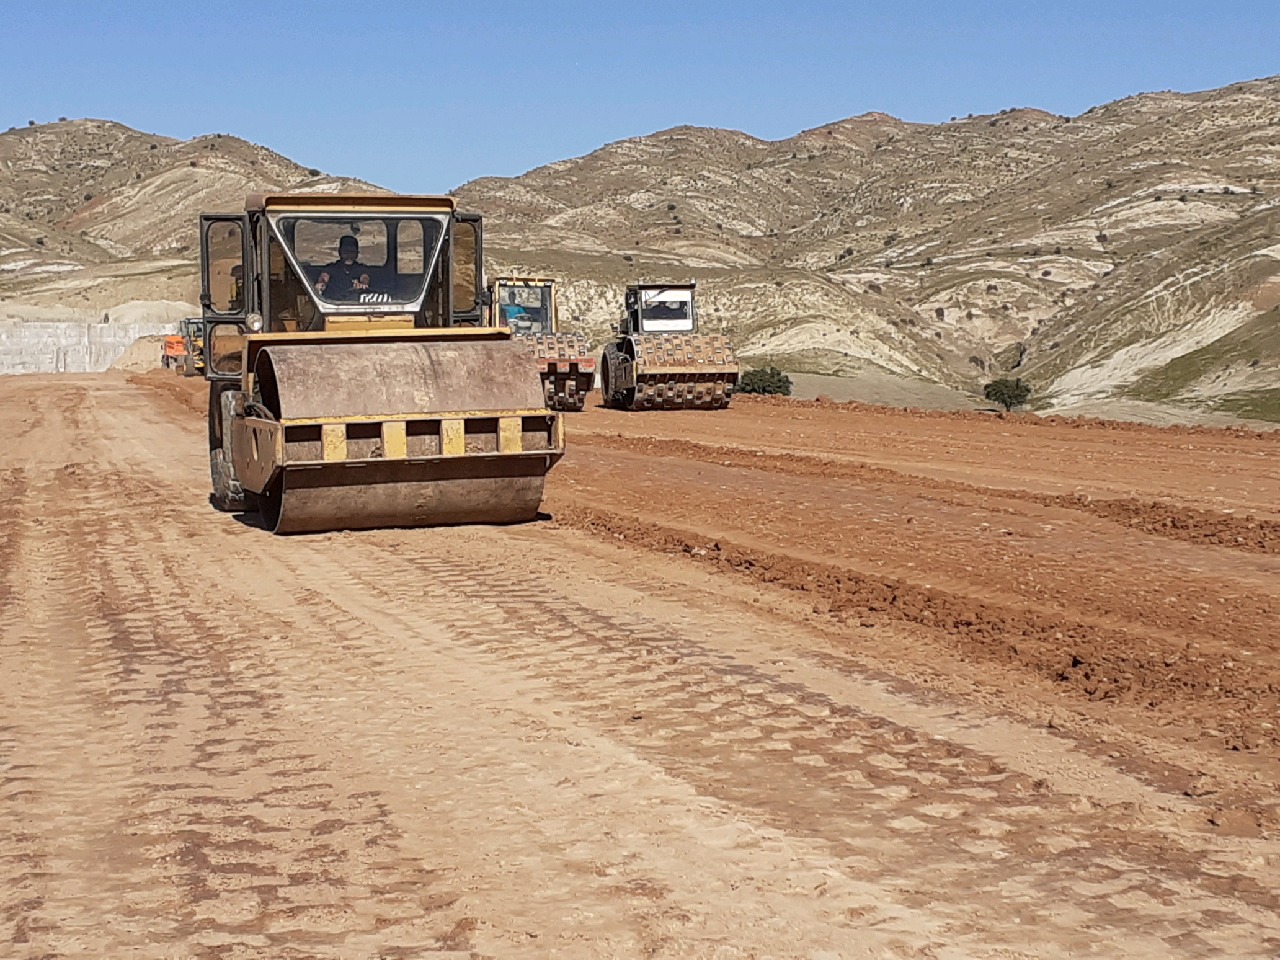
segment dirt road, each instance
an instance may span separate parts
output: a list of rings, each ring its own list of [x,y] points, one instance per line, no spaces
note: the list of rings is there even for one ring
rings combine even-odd
[[[623,415],[593,409],[571,421],[571,453],[552,475],[545,522],[518,528],[376,532],[279,539],[207,507],[203,419],[182,383],[109,377],[0,379],[0,472],[7,494],[0,518],[0,955],[20,957],[453,957],[864,958],[1269,957],[1280,955],[1276,705],[1280,690],[1280,498],[1276,440],[1211,432],[1102,428],[738,402],[723,415]]]

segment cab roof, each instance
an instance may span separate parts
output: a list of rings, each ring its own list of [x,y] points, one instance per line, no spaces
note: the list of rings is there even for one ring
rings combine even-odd
[[[522,276],[499,276],[493,278],[493,284],[500,284],[523,285],[539,285],[552,284],[556,282],[555,278],[544,277]]]
[[[384,194],[333,194],[301,193],[251,194],[246,197],[245,210],[249,213],[262,212],[269,209],[279,209],[350,213],[379,212],[454,212],[456,203],[452,197],[442,196]]]
[[[628,284],[627,289],[631,291],[650,290],[685,289],[693,290],[696,289],[696,281],[690,281],[680,282],[643,282]]]

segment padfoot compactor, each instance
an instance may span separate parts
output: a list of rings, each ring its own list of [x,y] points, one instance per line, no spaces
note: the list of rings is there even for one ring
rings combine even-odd
[[[619,327],[619,339],[605,348],[601,362],[601,386],[607,406],[632,410],[669,409],[727,409],[741,372],[732,346],[724,336],[698,334],[694,283],[670,285],[638,284],[627,286],[624,317]]]
[[[594,382],[596,362],[585,336],[560,331],[554,280],[530,277],[499,277],[494,280],[490,296],[490,326],[508,326],[516,336],[524,338],[530,343],[537,358],[547,407],[560,411],[581,411]]]
[[[448,197],[293,195],[249,197],[244,214],[201,216],[204,375],[210,381],[209,440],[213,504],[224,511],[260,511],[262,524],[276,533],[470,523],[509,523],[533,520],[541,502],[545,475],[565,451],[561,419],[545,405],[537,364],[507,328],[485,328],[481,218],[457,212]]]

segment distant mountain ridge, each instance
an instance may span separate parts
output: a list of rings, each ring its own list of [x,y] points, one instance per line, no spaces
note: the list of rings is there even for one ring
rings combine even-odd
[[[232,136],[213,134],[185,141],[144,133],[106,120],[74,120],[12,129],[0,135],[0,298],[50,305],[60,303],[68,307],[104,306],[129,300],[195,300],[196,222],[201,211],[242,209],[246,193],[284,189],[319,191],[378,189],[362,182],[324,176],[270,150]]]
[[[770,142],[732,131],[679,128],[610,144],[584,157],[552,164],[514,179],[476,179],[456,191],[464,202],[494,216],[488,235],[496,254],[584,280],[579,312],[591,321],[607,315],[598,283],[645,274],[704,278],[713,321],[724,323],[748,357],[817,372],[853,373],[869,365],[970,389],[997,375],[1022,375],[1053,403],[1071,404],[1118,396],[1280,416],[1280,357],[1254,334],[1269,325],[1251,323],[1279,302],[1280,77],[1195,94],[1157,93],[1125,98],[1069,119],[1026,107],[934,125],[910,124],[882,114],[866,114]],[[1202,351],[1199,364],[1160,374],[1189,350]]]
[[[973,391],[996,375],[1024,376],[1043,402],[1067,406],[1120,397],[1280,418],[1280,358],[1273,333],[1280,294],[1280,77],[1191,94],[1143,93],[1066,118],[1026,107],[929,126],[870,112],[769,142],[733,130],[681,127],[610,143],[585,156],[551,163],[514,178],[478,178],[455,191],[461,205],[485,213],[491,271],[521,269],[563,277],[566,318],[599,341],[619,312],[622,284],[638,278],[699,280],[705,323],[732,335],[748,362],[774,362],[793,370],[852,375],[869,368]],[[0,133],[0,295],[11,299],[93,301],[103,287],[136,296],[150,284],[160,298],[191,282],[195,216],[201,209],[239,207],[246,192],[265,189],[377,189],[368,184],[325,177],[261,147],[224,135],[177,142],[101,121],[73,121]]]

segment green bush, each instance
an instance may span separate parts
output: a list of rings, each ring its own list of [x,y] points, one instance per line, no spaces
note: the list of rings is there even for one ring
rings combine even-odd
[[[773,394],[790,396],[792,388],[792,382],[784,373],[774,366],[750,370],[740,377],[737,387],[737,392],[752,394]]]
[[[984,396],[987,400],[1002,405],[1006,411],[1026,403],[1031,394],[1031,387],[1019,378],[1013,379],[1002,378],[988,383],[984,387]]]

